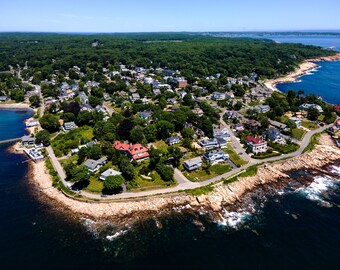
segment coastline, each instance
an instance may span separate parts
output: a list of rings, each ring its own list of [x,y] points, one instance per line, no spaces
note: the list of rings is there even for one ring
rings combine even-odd
[[[29,111],[33,111],[35,110],[28,105],[30,104],[22,103],[6,103],[4,104],[0,103],[0,110],[15,110],[19,111],[22,110]]]
[[[300,64],[298,68],[293,72],[285,76],[279,78],[266,80],[264,83],[265,86],[273,91],[279,91],[276,85],[280,83],[285,83],[296,82],[298,78],[304,75],[309,71],[319,67],[316,63],[317,62],[323,62],[340,61],[340,53],[334,54],[336,55],[325,57],[317,58],[313,59],[309,59]]]
[[[217,184],[212,192],[206,195],[194,196],[184,192],[177,194],[162,195],[155,197],[132,199],[134,200],[99,202],[83,202],[68,197],[60,191],[53,187],[51,177],[45,166],[45,162],[33,163],[35,162],[29,162],[30,172],[29,180],[37,197],[41,199],[43,203],[51,203],[53,209],[70,212],[74,215],[84,216],[96,219],[114,219],[118,222],[128,220],[133,221],[148,216],[156,215],[174,207],[188,207],[199,211],[203,209],[213,212],[213,216],[218,217],[224,205],[232,205],[238,202],[246,193],[266,184],[272,184],[284,181],[289,182],[290,178],[287,172],[302,169],[304,170],[309,169],[322,171],[322,167],[328,164],[339,164],[340,158],[340,149],[336,147],[328,135],[325,134],[321,136],[320,144],[312,151],[285,161],[280,163],[271,164],[264,167],[260,167],[256,176],[242,178],[237,181],[227,185],[220,183]]]

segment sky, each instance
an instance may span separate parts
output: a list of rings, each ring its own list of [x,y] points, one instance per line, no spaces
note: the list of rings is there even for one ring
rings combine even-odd
[[[229,0],[174,0],[168,1],[154,0],[41,0],[0,0],[0,32],[7,32],[19,31],[40,32],[162,32],[197,31],[201,32],[210,31],[282,31],[305,30],[340,30],[340,0],[334,0]]]

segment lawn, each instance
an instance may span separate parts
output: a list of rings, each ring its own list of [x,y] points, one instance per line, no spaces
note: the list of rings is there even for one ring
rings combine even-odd
[[[128,188],[133,191],[141,191],[166,187],[170,186],[175,185],[175,181],[171,182],[168,182],[164,181],[156,171],[152,171],[148,177],[151,177],[151,179],[146,178],[141,176],[142,175],[137,175],[133,180],[133,181],[128,182]]]
[[[308,121],[302,121],[302,126],[310,130],[314,130],[318,128],[318,125],[312,122]]]
[[[238,167],[240,167],[248,163],[240,157],[234,150],[231,145],[232,144],[228,144],[227,147],[226,151],[229,155],[229,159]]]
[[[159,140],[161,141],[157,141],[153,143],[157,149],[164,151],[166,151],[168,146],[163,140]]]
[[[84,190],[95,193],[101,193],[104,187],[103,182],[96,177],[95,176],[91,176],[89,185],[85,188],[84,189]]]
[[[292,137],[299,140],[302,140],[306,132],[304,130],[297,128],[293,129],[292,130]]]
[[[268,141],[268,145],[275,150],[280,152],[284,154],[286,154],[294,152],[299,149],[300,146],[298,144],[292,143],[287,144],[283,145],[276,143],[274,143],[270,141]]]
[[[201,168],[197,170],[190,172],[184,172],[184,176],[188,178],[189,180],[193,182],[197,182],[204,181],[223,174],[228,172],[232,170],[232,167],[228,164],[218,164],[211,166],[210,172],[208,173],[204,170]]]

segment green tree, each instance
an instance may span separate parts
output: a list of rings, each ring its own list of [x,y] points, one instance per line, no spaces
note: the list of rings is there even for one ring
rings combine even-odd
[[[49,145],[50,143],[50,133],[46,130],[42,130],[38,132],[35,136],[35,142],[38,143],[42,143],[44,145]]]
[[[134,177],[135,173],[134,166],[131,164],[129,159],[125,156],[121,156],[119,163],[119,168],[123,175],[125,179],[130,180],[132,180]]]
[[[104,188],[110,191],[116,190],[124,183],[125,179],[120,175],[116,175],[114,176],[108,176],[104,181]]]
[[[71,179],[72,182],[82,182],[84,183],[89,182],[90,176],[89,172],[87,167],[83,165],[79,166],[78,166],[73,169],[72,168],[71,174],[72,178]]]
[[[163,120],[159,121],[158,121],[156,125],[157,129],[157,137],[164,140],[171,136],[171,132],[172,134],[174,131],[174,125],[171,123],[167,121]]]
[[[79,149],[78,156],[78,161],[77,159],[78,164],[82,164],[88,156],[89,154],[88,148],[86,147],[82,147]]]
[[[39,107],[41,102],[40,99],[41,98],[37,95],[32,95],[29,99],[29,100],[31,104],[31,106],[35,107]]]
[[[25,97],[24,91],[23,91],[19,89],[14,89],[10,91],[10,96],[12,100],[13,98],[16,102],[20,102],[24,101]]]
[[[160,164],[157,164],[155,169],[160,176],[161,176],[164,181],[169,182],[173,181],[174,171],[174,169],[172,167],[164,165],[163,163],[158,163]]]
[[[39,121],[41,125],[42,128],[47,130],[48,131],[52,133],[57,131],[60,129],[60,125],[58,117],[54,115],[50,114],[45,114],[45,115],[41,117]]]
[[[94,145],[88,148],[88,154],[91,159],[97,160],[101,157],[102,153],[102,149],[101,146],[96,144],[97,145]]]
[[[138,125],[137,124],[130,132],[130,138],[131,142],[136,143],[142,143],[145,139],[144,132],[144,128]]]
[[[178,147],[175,147],[171,146],[169,147],[168,148],[168,152],[169,156],[173,159],[173,163],[174,167],[179,167],[181,158],[183,157],[183,154]]]
[[[157,128],[155,124],[151,124],[149,125],[144,129],[144,133],[145,137],[148,142],[152,142],[156,140],[157,132]]]
[[[194,134],[194,131],[192,129],[188,128],[184,128],[181,132],[182,137],[185,138],[193,138]]]
[[[320,117],[320,113],[316,108],[312,108],[308,110],[308,116],[307,114],[308,119],[313,121],[318,119],[319,115]]]

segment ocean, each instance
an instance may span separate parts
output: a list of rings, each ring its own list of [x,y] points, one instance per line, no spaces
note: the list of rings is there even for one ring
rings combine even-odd
[[[340,184],[332,174],[311,175],[305,171],[291,172],[293,181],[284,187],[276,188],[270,186],[248,194],[243,202],[231,209],[225,209],[221,214],[221,220],[217,223],[203,208],[199,213],[187,207],[177,207],[169,209],[168,213],[160,215],[157,219],[151,217],[134,224],[127,224],[118,227],[114,220],[99,223],[88,218],[73,217],[38,199],[36,192],[29,181],[27,157],[7,152],[10,144],[0,145],[0,269],[50,269],[180,269],[300,269],[336,269],[339,264],[338,254],[340,249]],[[32,114],[28,112],[0,110],[0,140],[21,136],[25,133],[23,120]],[[328,171],[340,176],[340,163],[335,166],[329,166]],[[313,183],[309,186],[301,185],[301,177],[308,177]]]
[[[318,62],[319,68],[312,70],[305,75],[298,78],[297,82],[289,83],[283,83],[277,84],[277,88],[281,91],[286,93],[290,90],[303,90],[305,94],[316,94],[322,97],[324,101],[333,104],[340,104],[340,61],[336,61],[332,62]],[[279,42],[299,43],[324,47],[324,48],[333,47],[335,50],[340,51],[340,36],[320,35],[306,35],[302,36],[292,35],[269,35],[263,37]]]

